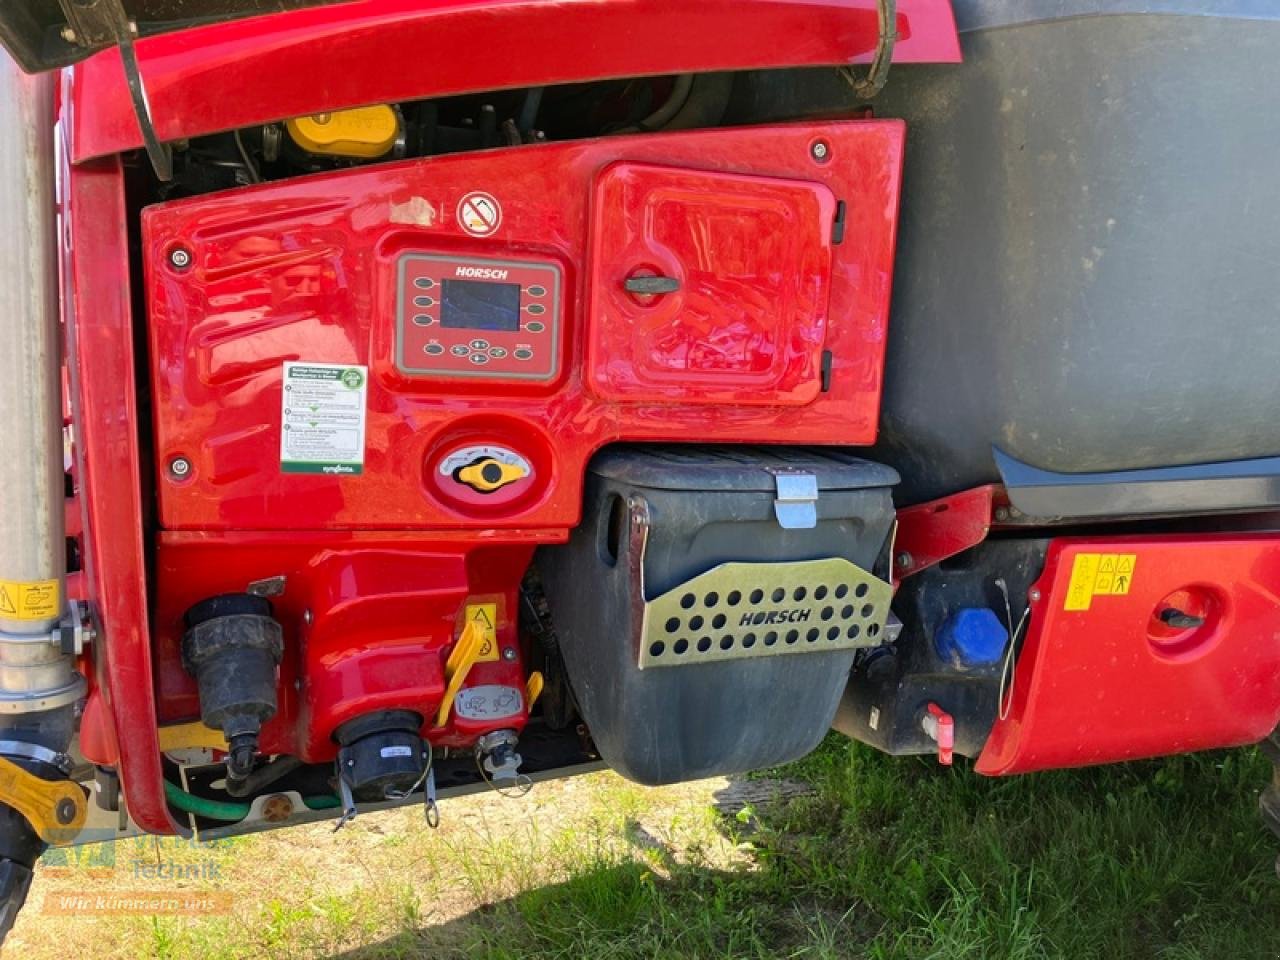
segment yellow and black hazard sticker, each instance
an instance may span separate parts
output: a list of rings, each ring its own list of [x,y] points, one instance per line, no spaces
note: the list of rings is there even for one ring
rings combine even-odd
[[[477,662],[491,661],[499,661],[499,654],[497,634],[497,603],[472,603],[465,606],[464,622],[476,622],[483,632],[484,640],[477,658]]]
[[[1093,598],[1097,596],[1128,595],[1132,586],[1136,563],[1136,554],[1096,553],[1080,553],[1075,556],[1064,607],[1064,611],[1086,611],[1090,609]]]
[[[52,580],[32,582],[0,581],[0,619],[21,620],[46,620],[58,617],[61,611],[59,580]]]

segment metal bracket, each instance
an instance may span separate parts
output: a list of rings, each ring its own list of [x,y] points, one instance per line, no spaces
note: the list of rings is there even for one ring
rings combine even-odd
[[[809,472],[797,470],[769,470],[774,475],[776,487],[775,514],[779,525],[785,529],[810,529],[816,527],[819,490],[816,476]]]
[[[79,656],[95,636],[95,631],[88,617],[87,609],[80,601],[72,600],[68,603],[69,610],[67,614],[54,630],[46,634],[19,634],[0,631],[0,644],[40,644],[47,643],[57,647],[65,654]]]
[[[54,767],[65,775],[69,776],[74,766],[72,759],[68,755],[37,744],[15,741],[5,740],[0,742],[0,757],[20,757],[44,763]]]

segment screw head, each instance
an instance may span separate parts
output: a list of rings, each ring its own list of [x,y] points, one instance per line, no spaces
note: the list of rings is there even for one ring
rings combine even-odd
[[[55,816],[59,823],[64,825],[68,825],[75,819],[76,809],[75,803],[69,798],[64,798],[56,803],[55,812]]]
[[[899,567],[904,568],[910,567],[913,561],[912,555],[908,552],[905,551],[898,554],[896,558],[896,562]]]
[[[192,469],[192,465],[190,461],[184,457],[179,456],[174,458],[169,465],[169,471],[172,476],[179,479],[185,478],[190,475]]]
[[[308,609],[304,611],[303,617],[304,623],[308,626],[312,624],[313,620],[313,615],[312,610]]]
[[[1029,593],[1029,597],[1032,602],[1038,602],[1041,598],[1041,593],[1039,589],[1033,589]]]
[[[190,251],[182,247],[176,247],[169,253],[169,263],[176,269],[182,270],[187,268],[191,265],[192,259]]]
[[[995,512],[995,518],[997,521],[1004,522],[1010,520],[1010,512],[1008,508],[1004,507],[998,507]]]
[[[818,140],[813,143],[810,148],[812,158],[817,161],[822,162],[826,161],[830,155],[830,148],[826,141]]]
[[[515,648],[508,647],[503,649],[502,656],[505,661],[515,661],[517,654]]]

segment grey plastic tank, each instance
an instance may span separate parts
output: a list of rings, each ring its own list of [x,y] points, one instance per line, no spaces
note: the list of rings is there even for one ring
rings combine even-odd
[[[966,61],[961,65],[895,66],[873,110],[908,121],[906,165],[880,446],[876,454],[901,472],[900,503],[914,502],[998,479],[992,447],[1044,471],[1086,473],[1240,460],[1280,455],[1277,373],[1280,368],[1280,3],[1264,0],[953,0]],[[849,109],[851,94],[826,71],[755,75],[738,91],[730,119],[775,118]]]

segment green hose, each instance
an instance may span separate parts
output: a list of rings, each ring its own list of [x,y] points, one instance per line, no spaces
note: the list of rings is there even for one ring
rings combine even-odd
[[[246,803],[224,802],[202,798],[186,792],[171,782],[164,780],[166,799],[174,806],[183,811],[207,818],[231,822],[237,822],[244,819],[250,811],[250,805]]]
[[[202,798],[186,792],[168,780],[164,781],[166,798],[174,807],[197,816],[229,822],[240,822],[250,813],[250,803],[225,802]],[[304,805],[311,810],[335,809],[340,807],[340,800],[335,796],[329,794],[303,798]]]
[[[311,810],[337,809],[341,807],[341,802],[337,796],[331,795],[318,795],[320,796],[304,797],[303,801],[306,807]]]

